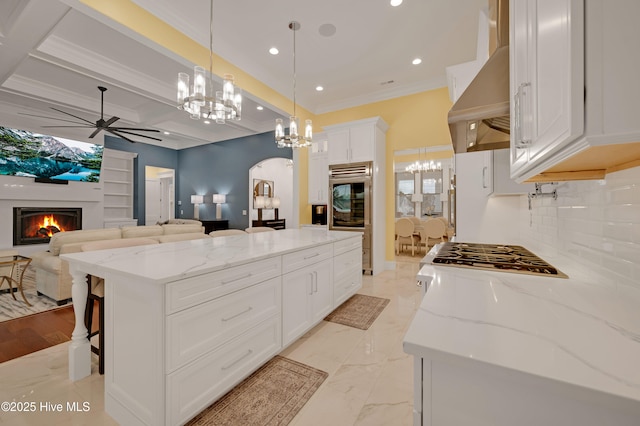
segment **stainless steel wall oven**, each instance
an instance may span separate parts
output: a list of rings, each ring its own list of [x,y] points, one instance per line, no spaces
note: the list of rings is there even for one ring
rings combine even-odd
[[[329,229],[334,230],[363,232],[363,256],[362,263],[364,272],[372,273],[371,240],[372,172],[373,162],[364,162],[329,166],[329,205],[331,210],[329,214]]]

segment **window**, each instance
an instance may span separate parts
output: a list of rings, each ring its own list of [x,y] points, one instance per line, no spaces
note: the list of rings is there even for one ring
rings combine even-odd
[[[396,178],[395,186],[396,200],[396,212],[395,216],[398,217],[409,216],[413,216],[415,212],[414,204],[411,200],[411,196],[414,192],[415,184],[415,179],[413,174],[408,172],[399,172],[395,174]]]

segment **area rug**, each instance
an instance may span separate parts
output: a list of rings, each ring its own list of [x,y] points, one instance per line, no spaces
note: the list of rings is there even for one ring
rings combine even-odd
[[[26,298],[32,306],[25,304],[19,291],[14,288],[15,301],[10,292],[0,292],[0,322],[22,317],[58,308],[57,303],[44,296],[38,296],[35,283],[35,272],[32,268],[28,268],[25,272],[23,280],[23,290]],[[1,288],[4,290],[9,289],[6,281]]]
[[[289,359],[280,356],[276,356],[258,370],[248,377],[219,400],[192,419],[187,425],[192,426],[215,425],[239,426],[262,425],[266,426],[287,425],[295,416],[328,376],[328,373]]]
[[[341,324],[360,329],[366,330],[370,327],[390,301],[389,299],[359,294],[356,294],[349,299],[327,316],[324,320]]]

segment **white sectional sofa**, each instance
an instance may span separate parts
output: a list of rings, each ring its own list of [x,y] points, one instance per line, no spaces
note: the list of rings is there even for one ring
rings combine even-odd
[[[54,300],[60,305],[68,302],[71,297],[72,280],[67,262],[60,259],[59,254],[80,252],[85,243],[95,241],[112,240],[126,238],[150,238],[162,243],[211,237],[204,233],[204,228],[200,221],[181,221],[177,223],[170,223],[159,225],[135,226],[127,226],[120,228],[90,229],[58,233],[52,236],[47,251],[33,253],[31,265],[35,268],[36,276],[36,287],[38,292]]]

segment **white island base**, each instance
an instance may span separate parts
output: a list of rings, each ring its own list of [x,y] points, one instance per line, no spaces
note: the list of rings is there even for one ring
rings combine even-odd
[[[294,229],[268,233],[260,233],[64,255],[69,262],[74,280],[74,307],[77,319],[70,351],[70,379],[76,380],[89,374],[84,367],[84,358],[91,359],[82,318],[84,313],[81,287],[86,288],[86,274],[104,277],[105,284],[105,411],[122,425],[177,425],[185,423],[298,338],[359,289],[362,284],[362,239],[360,233]]]

